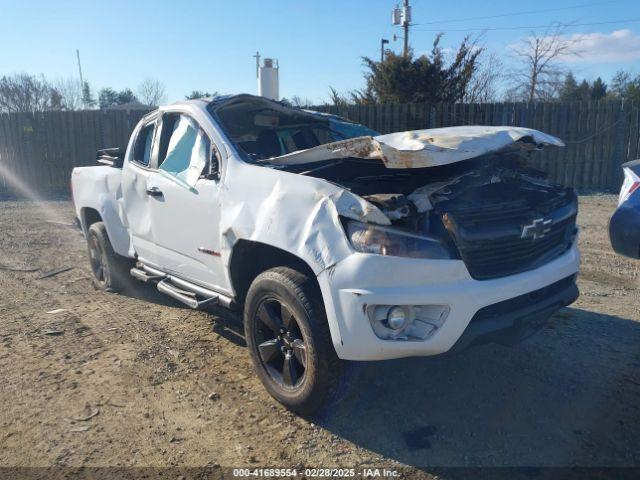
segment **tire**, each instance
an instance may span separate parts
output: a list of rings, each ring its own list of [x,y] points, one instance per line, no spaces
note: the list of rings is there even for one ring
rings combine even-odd
[[[93,283],[97,289],[104,291],[121,291],[126,289],[131,284],[130,279],[130,270],[133,265],[133,260],[119,255],[115,253],[109,240],[105,226],[103,222],[95,222],[89,228],[87,234],[87,241],[91,268],[93,275]]]
[[[343,362],[337,357],[332,341],[321,295],[315,279],[289,267],[278,267],[263,272],[253,282],[247,294],[244,311],[244,323],[246,340],[257,375],[270,395],[290,410],[302,415],[309,415],[318,411],[338,390],[343,370]]]

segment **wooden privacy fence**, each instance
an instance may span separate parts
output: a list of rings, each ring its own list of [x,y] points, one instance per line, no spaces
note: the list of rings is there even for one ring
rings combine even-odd
[[[397,104],[366,106],[326,106],[316,108],[325,112],[338,114],[383,133],[418,129],[465,125],[504,125],[533,128],[561,138],[567,145],[563,148],[551,148],[533,155],[533,164],[549,173],[551,179],[565,185],[584,190],[617,191],[622,183],[621,164],[640,157],[640,105],[622,101],[600,101],[596,102],[501,103],[485,104]]]
[[[622,179],[620,164],[640,157],[640,105],[618,101],[602,102],[548,103],[443,104],[398,104],[342,107],[330,106],[315,107],[316,110],[338,114],[383,133],[459,125],[508,125],[534,128],[559,137],[568,145],[564,148],[551,148],[534,155],[534,165],[547,171],[555,181],[584,190],[616,191],[619,187]],[[98,148],[117,146],[125,147],[131,131],[146,110],[97,110],[95,111],[0,114],[0,191],[21,191],[25,187],[38,193],[66,189],[72,167],[95,164],[95,153]]]
[[[114,146],[126,147],[130,133],[141,118],[146,114],[147,110],[114,110],[65,111],[54,111],[31,113],[0,114],[0,194],[4,191],[25,196],[39,195],[57,191],[66,192],[68,188],[71,170],[77,166],[96,165],[96,149]]]

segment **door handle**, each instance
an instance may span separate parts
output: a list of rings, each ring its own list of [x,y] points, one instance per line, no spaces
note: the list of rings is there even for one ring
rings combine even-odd
[[[154,187],[146,189],[146,193],[150,196],[156,197],[160,197],[164,195],[163,194],[161,190],[157,187]]]

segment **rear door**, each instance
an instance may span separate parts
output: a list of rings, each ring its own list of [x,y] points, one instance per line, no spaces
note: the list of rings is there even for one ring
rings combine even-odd
[[[198,122],[186,112],[167,112],[162,116],[157,151],[157,172],[149,178],[148,187],[157,193],[150,203],[151,219],[158,266],[164,270],[227,294],[220,252],[220,182],[215,175],[220,163],[217,149]]]
[[[152,199],[148,189],[149,179],[154,175],[153,164],[153,145],[157,123],[157,116],[152,116],[140,128],[135,131],[131,140],[123,167],[122,178],[122,197],[132,243],[135,251],[143,263],[156,263],[155,247],[151,225],[151,214],[150,207]]]

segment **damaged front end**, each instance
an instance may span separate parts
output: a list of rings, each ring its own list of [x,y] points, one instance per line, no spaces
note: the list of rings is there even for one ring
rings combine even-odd
[[[497,278],[537,268],[566,252],[573,243],[576,233],[577,198],[573,190],[551,183],[544,173],[527,166],[527,151],[508,150],[438,167],[415,169],[393,169],[347,161],[319,170],[304,172],[339,184],[376,206],[388,219],[391,226],[382,226],[344,219],[345,230],[354,249],[360,252],[414,258],[463,260],[471,276],[478,280]]]
[[[240,96],[211,102],[210,109],[247,162],[278,170],[326,180],[365,200],[375,215],[354,215],[337,206],[345,232],[354,250],[358,252],[409,258],[463,260],[472,278],[483,280],[501,277],[537,268],[566,252],[572,246],[576,233],[577,198],[572,190],[549,182],[544,173],[528,167],[528,159],[535,150],[563,144],[559,139],[531,129],[511,127],[454,127],[379,135],[364,127],[334,116],[293,109],[271,101],[250,96]]]
[[[370,226],[366,229],[351,222],[346,222],[348,236],[357,251],[406,257],[438,259],[455,258],[463,260],[471,276],[479,280],[502,277],[537,268],[566,252],[572,246],[576,233],[577,198],[573,190],[550,183],[542,172],[527,167],[524,159],[516,153],[490,155],[451,166],[440,167],[408,176],[402,172],[388,173],[383,185],[375,186],[371,178],[353,178],[348,181],[348,188],[378,207],[390,220],[392,227]],[[369,193],[373,188],[386,193]]]

